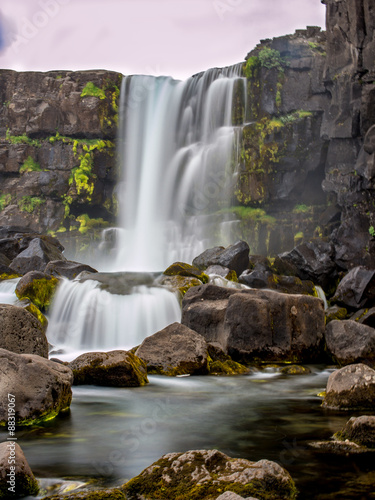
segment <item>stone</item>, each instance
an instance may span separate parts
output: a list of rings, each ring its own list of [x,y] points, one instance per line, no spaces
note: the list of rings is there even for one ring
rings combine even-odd
[[[35,316],[23,308],[14,305],[0,304],[0,348],[8,350],[18,354],[34,354],[48,359],[48,342],[45,333],[45,328]]]
[[[207,283],[209,281],[209,277],[198,268],[189,264],[181,262],[176,262],[170,266],[165,270],[163,274],[167,276],[179,276],[192,277],[198,279],[203,283]]]
[[[208,347],[204,338],[193,330],[181,324],[176,322],[151,336],[147,337],[136,351],[135,355],[145,361],[148,373],[172,376],[187,374],[194,375],[208,374]]]
[[[375,328],[375,307],[371,307],[370,309],[364,309],[361,315],[355,320],[359,323]]]
[[[74,385],[96,385],[110,387],[137,387],[146,385],[148,382],[146,366],[144,362],[131,352],[119,350],[107,352],[91,352],[83,354],[70,363],[69,366],[73,372],[74,378]]]
[[[195,265],[198,269],[203,270],[212,265],[218,265],[217,262],[220,255],[225,249],[226,247],[218,246],[208,249],[207,249],[198,256],[194,258],[193,263],[192,261],[194,267]]]
[[[136,500],[140,498],[150,500],[156,498],[168,500],[174,498],[188,498],[192,500],[210,500],[227,491],[234,491],[242,497],[276,498],[280,500],[295,499],[297,491],[293,481],[288,472],[275,462],[263,460],[257,462],[236,458],[232,458],[217,450],[194,450],[183,453],[170,453],[165,455],[123,486],[126,495],[129,500]]]
[[[60,260],[50,261],[46,266],[43,273],[51,275],[57,278],[63,277],[67,278],[71,280],[75,279],[81,272],[96,273],[98,271],[88,265],[72,261]]]
[[[367,416],[351,417],[345,425],[341,431],[335,434],[335,438],[343,441],[347,440],[351,441],[355,443],[366,447],[375,449],[375,416],[369,416],[365,415]]]
[[[210,275],[215,275],[228,279],[227,276],[230,275],[230,268],[219,265],[213,265],[204,270],[205,274]]]
[[[179,293],[181,299],[185,294],[188,289],[195,286],[199,286],[203,283],[199,279],[191,277],[179,276],[162,276],[159,282],[162,286],[165,286],[169,288],[173,291]]]
[[[243,241],[239,241],[225,248],[220,247],[216,247],[207,250],[193,260],[193,265],[200,269],[204,269],[213,265],[218,265],[229,268],[230,270],[234,270],[238,276],[249,266],[249,247],[247,243]]]
[[[39,490],[39,486],[20,446],[15,442],[7,442],[0,443],[0,498],[17,498],[24,497],[29,495],[36,496]]]
[[[0,363],[2,374],[0,389],[0,425],[5,425],[8,419],[8,394],[14,395],[15,401],[15,417],[17,425],[35,425],[52,419],[60,413],[69,409],[72,397],[71,387],[73,380],[73,374],[70,368],[46,359],[36,355],[24,354],[16,354],[0,348]]]
[[[351,320],[333,320],[327,325],[325,335],[326,345],[334,360],[340,365],[348,365],[352,363],[364,363],[375,367],[375,329],[371,327],[361,324]]]
[[[30,242],[27,248],[20,253],[12,262],[10,266],[11,269],[16,272],[23,275],[31,271],[41,271],[43,272],[46,266],[50,261],[59,260],[65,260],[65,258],[59,249],[47,241],[44,241],[40,238],[33,238]]]
[[[349,365],[335,371],[330,375],[327,383],[326,394],[322,406],[326,408],[342,410],[370,410],[374,411],[375,407],[375,370],[364,364],[359,363]]]
[[[56,278],[40,271],[30,271],[23,276],[18,283],[15,292],[19,300],[28,299],[37,307],[42,310],[47,309],[50,305],[58,284],[59,282]]]
[[[321,358],[323,349],[322,343],[325,326],[323,302],[317,298],[308,296],[285,294],[267,290],[235,290],[207,285],[188,290],[182,302],[182,323],[204,336],[207,342],[218,342],[224,352],[239,362],[266,361],[279,361],[310,362]]]
[[[237,495],[237,494],[230,491],[227,491],[216,498],[216,500],[244,500],[242,496]],[[246,497],[246,499],[245,500],[259,500],[253,497]]]
[[[362,266],[357,266],[349,271],[340,282],[332,299],[332,301],[344,306],[359,309],[371,302],[375,299],[375,270],[366,268]]]
[[[294,276],[282,276],[270,273],[272,272],[253,270],[246,270],[240,275],[239,282],[253,288],[261,289],[265,288],[278,291],[282,293],[297,294],[303,294],[316,296],[316,292],[315,287],[312,281],[304,280]]]
[[[334,305],[326,309],[325,313],[326,317],[326,323],[327,325],[330,321],[337,320],[343,320],[347,318],[348,314],[348,312],[346,308],[341,307],[337,305]]]
[[[16,278],[21,276],[17,273],[16,273],[11,269],[7,266],[0,264],[0,281]]]

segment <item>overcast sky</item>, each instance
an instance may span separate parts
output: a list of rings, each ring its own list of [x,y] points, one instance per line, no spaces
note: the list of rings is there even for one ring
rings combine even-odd
[[[57,69],[75,70],[94,69],[105,69],[118,71],[124,74],[141,74],[170,75],[179,79],[185,79],[193,74],[211,67],[230,65],[242,61],[248,52],[262,39],[292,33],[297,29],[312,25],[325,26],[325,8],[319,0],[0,0],[0,68],[42,71]]]

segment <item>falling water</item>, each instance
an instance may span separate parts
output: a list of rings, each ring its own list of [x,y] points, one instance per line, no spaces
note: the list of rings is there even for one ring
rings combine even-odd
[[[116,191],[120,206],[117,256],[112,271],[160,272],[176,260],[188,262],[209,246],[229,244],[231,218],[219,211],[229,207],[236,175],[240,128],[242,118],[245,114],[245,79],[239,76],[242,64],[231,68],[213,69],[181,82],[166,77],[134,76],[125,78],[121,89],[120,120],[118,143],[123,174]],[[145,338],[180,318],[178,299],[170,291],[156,286],[136,286],[130,295],[117,295],[101,290],[95,281],[82,283],[65,281],[61,284],[54,301],[48,330],[50,342],[69,351],[123,348],[134,347]]]
[[[0,303],[3,304],[14,304],[16,303],[18,299],[16,295],[15,296],[15,291],[18,281],[19,283],[19,278],[14,279],[4,280],[0,282]]]

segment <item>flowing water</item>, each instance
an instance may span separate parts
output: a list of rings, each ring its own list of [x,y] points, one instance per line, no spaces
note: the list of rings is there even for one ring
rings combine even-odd
[[[15,278],[17,279],[13,279],[5,280],[0,282],[0,304],[14,304],[16,303],[18,299],[16,295],[15,294],[15,290],[17,285],[19,281],[19,278]]]

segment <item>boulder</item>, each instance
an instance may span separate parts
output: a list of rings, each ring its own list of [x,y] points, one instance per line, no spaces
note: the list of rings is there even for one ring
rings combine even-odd
[[[237,281],[237,277],[236,272],[232,270],[232,271],[227,267],[226,267],[219,265],[213,265],[209,267],[205,270],[205,274],[210,275],[214,275],[222,277],[229,280]]]
[[[357,312],[357,318],[354,320],[364,325],[371,326],[369,327],[375,328],[375,307],[371,307],[370,309],[365,309]]]
[[[222,493],[228,491],[236,491],[242,498],[251,496],[260,498],[295,499],[297,491],[293,481],[288,472],[276,463],[266,460],[255,462],[244,459],[231,458],[218,450],[196,450],[183,453],[170,453],[165,455],[123,486],[126,495],[129,500],[136,500],[140,499],[149,500],[156,498],[162,499],[187,498],[191,500],[209,500],[217,498]]]
[[[72,261],[56,260],[48,263],[44,270],[45,274],[51,275],[57,278],[64,277],[69,278],[67,279],[72,280],[78,276],[83,271],[91,273],[98,273],[95,269],[88,265]]]
[[[334,320],[342,320],[346,319],[348,314],[347,309],[336,305],[334,305],[326,309],[325,313],[326,317],[326,324]]]
[[[75,385],[97,385],[111,387],[137,387],[142,386],[148,383],[146,365],[144,362],[131,352],[125,351],[118,350],[109,352],[92,352],[83,354],[70,363],[69,366],[73,372]]]
[[[375,297],[375,270],[370,270],[362,266],[357,266],[348,272],[340,282],[332,299],[332,301],[344,306],[359,309],[374,301]]]
[[[249,373],[250,369],[243,365],[234,361],[230,356],[226,354],[218,343],[214,342],[212,343],[208,343],[209,363],[209,374],[217,376],[226,375],[233,375],[244,374]]]
[[[326,344],[328,349],[335,361],[342,365],[347,365],[353,363],[358,363],[362,362],[371,365],[375,365],[375,329],[371,327],[361,324],[351,320],[333,320],[327,326],[325,336]]]
[[[55,260],[65,260],[65,259],[61,251],[55,246],[48,241],[40,238],[33,238],[30,242],[27,248],[20,253],[11,263],[10,268],[17,273],[24,275],[30,271],[43,271],[48,263]]]
[[[8,350],[18,354],[34,354],[48,359],[48,342],[45,333],[45,328],[41,323],[34,315],[23,308],[14,305],[0,304],[0,348]]]
[[[179,293],[182,298],[188,289],[195,286],[199,286],[203,283],[199,279],[191,277],[179,276],[162,276],[159,282],[162,286],[166,286],[175,292]]]
[[[6,255],[0,252],[0,265],[8,267],[11,262],[11,260],[6,257]]]
[[[330,375],[327,383],[326,394],[322,406],[327,408],[343,410],[375,410],[375,370],[362,363],[349,365],[335,371]]]
[[[36,355],[24,354],[16,354],[0,348],[0,363],[2,374],[0,389],[0,425],[5,425],[8,419],[8,395],[14,395],[16,424],[21,426],[37,424],[51,419],[69,408],[72,397],[71,387],[73,380],[73,372],[67,367]]]
[[[320,359],[323,349],[322,342],[325,325],[323,302],[318,298],[301,295],[284,294],[267,290],[236,290],[206,285],[189,290],[182,301],[182,323],[204,336],[207,342],[218,342],[224,351],[237,361],[247,362],[260,360],[265,361],[283,361],[306,362]]]
[[[216,500],[244,500],[242,496],[237,495],[237,494],[230,491],[228,491],[224,493],[216,498]],[[259,500],[253,497],[246,497],[246,499],[245,500]]]
[[[20,247],[19,248],[19,243],[17,239],[11,237],[9,238],[1,238],[0,241],[0,252],[3,254],[11,261],[18,255]]]
[[[285,262],[290,265],[296,270],[296,275],[303,280],[310,280],[327,290],[331,287],[333,281],[337,274],[335,263],[333,259],[334,255],[334,249],[331,244],[319,240],[315,240],[308,243],[303,243],[295,247],[292,251],[283,253],[278,256],[280,260]],[[280,261],[278,260],[279,269],[280,267]]]
[[[18,273],[16,273],[11,269],[7,266],[0,264],[0,281],[16,278],[20,276]]]
[[[303,281],[299,278],[294,276],[284,276],[273,274],[270,271],[246,270],[240,275],[239,282],[252,288],[256,288],[260,289],[265,288],[278,291],[283,293],[296,294],[303,294],[315,296],[316,292],[315,287],[312,281],[304,280]]]
[[[243,241],[239,241],[225,248],[221,247],[216,247],[207,250],[193,260],[193,265],[201,269],[205,269],[210,266],[214,265],[218,265],[229,268],[230,270],[234,270],[238,276],[249,266],[249,247],[247,243]]]
[[[198,268],[182,262],[176,262],[170,266],[164,271],[164,275],[169,276],[181,276],[190,277],[198,279],[203,283],[207,283],[209,281],[209,277]]]
[[[49,307],[59,281],[54,277],[39,271],[30,271],[23,276],[18,283],[15,292],[18,298],[21,300],[26,298],[33,302],[35,306],[42,310],[43,310]]]
[[[39,487],[38,483],[33,474],[21,448],[16,442],[12,441],[0,443],[0,498],[18,498],[30,495],[34,496],[38,495]]]
[[[86,490],[68,494],[67,493],[55,494],[51,496],[45,497],[44,496],[43,500],[108,500],[127,500],[125,493],[118,488],[114,488],[110,489],[104,489],[94,490],[88,489]]]
[[[162,330],[146,338],[137,350],[135,354],[147,363],[147,371],[151,374],[158,374],[172,376],[187,374],[208,374],[208,347],[204,338],[193,330],[179,323],[173,323]]]
[[[375,449],[375,416],[360,416],[358,417],[351,417],[344,427],[341,431],[335,434],[335,438],[343,441],[348,440],[360,445]]]

